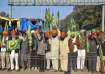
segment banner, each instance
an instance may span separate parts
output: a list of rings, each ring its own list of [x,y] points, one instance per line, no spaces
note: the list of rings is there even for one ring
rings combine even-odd
[[[12,50],[16,50],[20,49],[20,40],[18,39],[16,40],[8,40],[7,43],[7,49],[11,51]]]

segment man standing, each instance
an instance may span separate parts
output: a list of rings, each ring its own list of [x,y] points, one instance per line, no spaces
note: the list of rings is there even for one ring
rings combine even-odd
[[[9,40],[8,45],[9,43],[9,49],[11,49],[10,59],[11,65],[11,70],[14,70],[14,66],[16,71],[20,70],[19,69],[19,65],[18,60],[19,62],[18,58],[19,54],[18,55],[20,48],[20,41],[16,36],[12,36],[12,40]],[[15,64],[14,62],[15,59]]]
[[[103,70],[104,69],[103,65],[104,67],[105,65],[102,64],[102,61],[105,60],[105,33],[99,30],[97,30],[97,41],[98,43],[97,48],[98,46],[97,55],[97,64],[96,71],[99,72]],[[102,51],[102,52],[101,53],[101,51]],[[101,67],[101,65],[102,65],[102,66]]]
[[[96,36],[96,32],[91,32],[91,35],[89,37],[89,45],[90,49],[89,47],[88,60],[88,70],[92,72],[96,72],[96,68],[97,58],[97,43]]]
[[[7,46],[7,42],[5,42],[9,39],[8,38],[7,36],[3,36],[2,40],[1,49],[1,60],[2,66],[2,70],[6,70],[5,69],[9,70],[10,66],[10,64],[9,53],[6,47]]]
[[[27,62],[28,51],[29,53],[28,48],[28,41],[26,33],[24,32],[21,38],[20,37],[21,41],[21,48],[20,52],[21,58],[20,56],[21,61],[21,65],[24,71],[26,69],[28,62],[27,64],[28,60]]]
[[[68,70],[68,57],[69,49],[68,44],[69,38],[67,37],[67,33],[65,31],[61,31],[60,36],[60,62],[61,70],[65,72],[69,71]]]
[[[49,42],[51,46],[51,56],[52,64],[54,71],[58,71],[59,63],[58,65],[59,61],[59,39],[57,35],[58,35],[57,28],[53,28],[52,33],[52,37],[49,41]]]
[[[49,39],[45,38],[47,48],[46,53],[46,67],[47,71],[49,71],[51,67],[51,53],[50,49],[49,38],[47,38]]]
[[[42,32],[40,32],[37,34],[38,42],[38,51],[37,49],[38,62],[39,71],[41,72],[45,70],[45,55],[46,45],[44,37]]]
[[[70,38],[69,40],[69,44],[68,42],[70,52],[69,57],[69,62],[70,60],[69,64],[69,68],[71,68],[68,70],[74,69],[72,70],[76,70],[77,62],[77,37],[75,33],[73,33]]]
[[[79,70],[83,70],[84,69],[85,59],[86,51],[85,50],[86,46],[85,48],[86,44],[86,41],[85,34],[84,30],[81,30],[80,33],[80,35],[78,39],[78,49],[77,53],[78,51],[77,62],[77,69]]]
[[[37,33],[35,29],[32,34],[32,45],[31,58],[32,56],[31,63],[31,67],[35,69],[36,71],[38,66],[37,64],[38,62],[37,61],[38,59],[37,54],[38,44]]]

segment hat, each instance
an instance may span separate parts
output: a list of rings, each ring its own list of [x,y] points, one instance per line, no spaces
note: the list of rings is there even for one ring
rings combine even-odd
[[[64,27],[60,27],[60,31],[63,32],[67,32],[67,29]]]
[[[81,33],[85,32],[87,30],[81,29],[80,32]]]
[[[96,37],[97,33],[96,35],[96,32],[91,32],[91,36]]]

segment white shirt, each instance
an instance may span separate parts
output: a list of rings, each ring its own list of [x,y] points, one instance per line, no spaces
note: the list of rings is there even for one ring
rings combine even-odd
[[[75,53],[78,49],[77,50],[77,45],[74,45],[74,50],[73,50]],[[76,41],[76,37],[72,39],[74,40],[71,42],[75,43]]]
[[[6,48],[1,48],[1,52],[6,52]]]

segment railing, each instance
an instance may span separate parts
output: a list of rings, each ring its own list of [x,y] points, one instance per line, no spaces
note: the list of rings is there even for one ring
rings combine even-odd
[[[80,61],[84,60],[84,65],[83,72],[86,71],[92,72],[90,73],[96,72],[97,64],[97,56],[92,55],[94,56],[88,56],[88,54],[85,58],[85,61],[84,59],[80,59]],[[73,71],[71,70],[73,70],[76,71],[74,70],[78,71],[77,66],[77,60],[78,56],[69,56],[68,59],[68,71],[71,72]],[[28,57],[26,58],[32,62],[33,59],[36,60],[39,60],[37,59],[41,60],[40,57],[36,56],[30,56],[32,57]],[[44,56],[44,67],[46,71],[46,65],[47,67],[46,62],[47,58]],[[60,71],[60,62],[61,60],[65,60],[66,59],[62,59],[58,58],[60,59],[55,59],[59,61],[59,70],[57,71]],[[73,69],[73,68],[74,64],[75,64],[75,69]],[[51,65],[51,69],[54,69],[52,67]],[[52,60],[56,60],[54,59],[49,59]],[[29,64],[31,64],[30,61]],[[80,65],[82,64],[81,62]],[[99,59],[98,58],[98,60],[99,60]],[[38,61],[36,61],[36,62],[37,62]],[[74,62],[75,62],[75,63],[74,63]]]
[[[92,73],[96,71],[97,65],[97,60],[101,60],[96,58],[98,57],[93,54],[84,56],[86,58],[84,59],[80,59],[80,62],[84,60],[84,66],[83,71],[83,72],[88,71]],[[27,68],[35,67],[39,67],[38,66],[39,61],[43,60],[43,65],[44,63],[43,67],[45,71],[46,69],[46,65],[47,67],[46,62],[47,59],[46,56],[42,56],[44,57],[42,59],[41,57],[36,55],[37,56],[31,56],[31,55],[30,53],[27,57],[27,64],[28,64]],[[75,72],[75,70],[78,71],[77,66],[77,60],[78,56],[71,56],[71,54],[69,54],[68,57],[68,70],[70,73],[74,70]],[[58,70],[59,72],[61,68],[60,67],[60,61],[63,60],[67,60],[67,59],[62,59],[58,58],[60,59],[55,59],[59,61],[59,70]],[[50,69],[52,70],[53,69],[51,65]],[[22,56],[19,56],[19,60],[21,57]],[[52,60],[56,60],[54,59],[49,59]],[[81,63],[79,64],[81,65],[83,62]],[[24,58],[24,57],[23,56],[23,58]],[[0,61],[1,61],[1,60],[0,59]],[[20,64],[20,61],[19,62]],[[99,62],[98,61],[98,63],[99,63]]]

